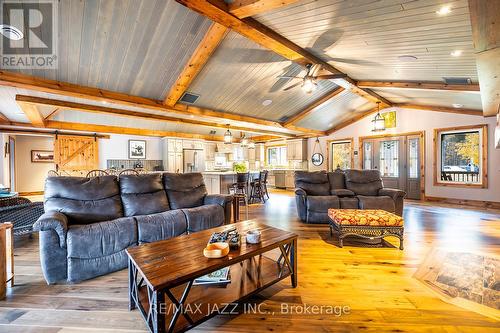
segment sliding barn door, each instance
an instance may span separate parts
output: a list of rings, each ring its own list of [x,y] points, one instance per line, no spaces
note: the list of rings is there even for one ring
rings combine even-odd
[[[54,156],[57,170],[64,171],[72,175],[86,175],[87,172],[91,170],[98,169],[98,142],[96,138],[92,137],[57,135],[54,144]]]

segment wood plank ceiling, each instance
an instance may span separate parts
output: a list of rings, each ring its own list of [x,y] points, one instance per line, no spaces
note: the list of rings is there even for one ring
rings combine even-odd
[[[302,47],[307,49],[357,80],[396,80],[441,81],[443,77],[468,77],[477,83],[477,76],[468,6],[467,0],[445,2],[432,0],[335,1],[329,0],[303,0],[294,4],[254,17],[260,22]],[[450,5],[451,11],[448,15],[440,16],[435,13],[444,4]],[[402,61],[397,57],[408,55],[417,57],[416,61]],[[456,49],[462,51],[461,57],[453,57],[449,54]]]
[[[464,109],[481,110],[481,98],[478,92],[429,91],[404,88],[368,87],[373,93],[373,97],[355,87],[356,80],[377,81],[429,81],[442,82],[444,76],[470,78],[473,83],[478,81],[467,0],[446,1],[452,12],[443,16],[435,14],[445,2],[438,0],[346,0],[228,1],[227,13],[264,29],[270,28],[299,48],[297,55],[307,54],[344,72],[355,80],[320,80],[316,92],[307,95],[300,87],[287,91],[282,90],[296,81],[278,79],[279,75],[303,76],[305,59],[286,58],[231,30],[227,33],[222,29],[213,45],[205,51],[199,41],[211,39],[205,35],[213,25],[212,21],[178,3],[189,3],[193,1],[155,0],[60,0],[59,5],[59,67],[55,70],[18,70],[22,73],[39,77],[148,98],[144,107],[110,101],[104,106],[172,117],[246,127],[257,126],[262,131],[278,131],[287,135],[301,134],[311,128],[310,135],[317,135],[369,113],[375,106],[374,101],[380,98],[383,102],[441,106],[451,108],[453,104],[461,104]],[[55,113],[51,120],[131,127],[143,126],[160,131],[179,131],[206,135],[211,130],[206,126],[97,114],[66,109]],[[74,94],[58,95],[56,91],[33,91],[15,87],[0,87],[0,112],[12,122],[27,122],[28,118],[15,101],[16,94],[103,106],[98,99],[76,98]],[[180,92],[169,101],[170,91],[184,91],[187,85],[187,91],[201,95],[194,105],[174,104]],[[314,109],[309,108],[329,94],[334,96]],[[54,108],[38,106],[44,116],[54,112]],[[200,54],[192,69],[190,60],[197,49]],[[399,56],[415,56],[414,62],[401,60]],[[346,89],[337,95],[332,94],[340,85]],[[450,52],[461,50],[460,57],[452,57]],[[305,110],[307,115],[289,123]],[[218,118],[216,111],[225,112]],[[255,121],[241,118],[251,116]],[[215,127],[218,136],[222,130]]]

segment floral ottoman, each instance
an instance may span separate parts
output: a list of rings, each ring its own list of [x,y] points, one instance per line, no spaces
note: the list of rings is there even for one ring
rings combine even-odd
[[[334,229],[339,235],[339,239],[340,247],[343,247],[343,238],[353,235],[368,239],[381,239],[387,236],[395,236],[399,238],[400,242],[400,250],[403,250],[403,243],[404,221],[402,217],[383,210],[339,209],[329,209],[328,214],[330,221],[330,231],[332,236]]]

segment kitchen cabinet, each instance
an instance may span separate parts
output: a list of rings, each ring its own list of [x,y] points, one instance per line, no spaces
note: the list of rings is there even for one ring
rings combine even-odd
[[[175,172],[183,173],[183,154],[181,153],[175,153]]]
[[[174,142],[174,151],[178,153],[182,153],[183,145],[183,140],[173,139],[170,140]]]
[[[287,149],[287,160],[292,161],[299,161],[306,160],[307,158],[307,140],[299,139],[301,140],[293,140],[287,141],[286,147]]]
[[[162,148],[164,166],[166,171],[171,172],[183,172],[183,140],[179,139],[168,138],[164,138],[162,144],[163,150]]]
[[[210,174],[203,174],[204,181],[207,189],[207,193],[210,194],[220,194],[220,175]]]
[[[236,145],[233,145],[233,160],[236,161],[243,161],[248,160],[249,155],[248,150],[248,148],[242,147],[238,144],[234,144]]]
[[[286,170],[288,171],[285,171],[285,186],[287,189],[291,189],[295,188],[294,179],[294,171],[290,170]]]

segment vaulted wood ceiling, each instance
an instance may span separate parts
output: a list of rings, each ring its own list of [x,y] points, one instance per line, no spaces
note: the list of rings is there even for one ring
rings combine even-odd
[[[220,136],[226,124],[253,135],[271,135],[287,137],[305,135],[316,136],[370,113],[379,99],[385,107],[400,104],[429,106],[457,112],[482,111],[468,2],[464,0],[446,2],[451,9],[450,14],[442,16],[435,14],[444,3],[439,0],[384,0],[380,1],[300,0],[203,1],[195,0],[109,0],[83,1],[61,0],[59,4],[59,64],[56,70],[16,70],[23,75],[13,76],[2,70],[0,78],[0,114],[15,125],[30,122],[37,126],[55,126],[57,122],[72,124],[101,125],[183,132],[207,135],[213,129]],[[304,63],[322,63],[324,73],[347,73],[347,79],[319,81],[318,89],[308,95],[299,87],[286,91],[282,90],[296,81],[278,79],[279,75],[305,75]],[[49,103],[29,103],[30,107],[16,101],[16,94],[65,102],[85,104],[87,109],[66,106],[60,110]],[[469,77],[473,83],[460,89],[442,84],[444,77]],[[200,95],[194,105],[176,103],[184,91]],[[396,81],[419,81],[422,85],[404,86]],[[124,110],[136,115],[113,113],[113,108]],[[399,56],[415,56],[415,61],[402,61]],[[449,54],[456,49],[462,51],[461,57],[453,57]],[[48,119],[38,119],[35,110]],[[264,100],[272,100],[270,105],[263,105]],[[453,104],[463,105],[454,110]],[[396,82],[388,87],[386,81]]]

